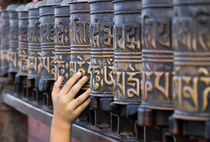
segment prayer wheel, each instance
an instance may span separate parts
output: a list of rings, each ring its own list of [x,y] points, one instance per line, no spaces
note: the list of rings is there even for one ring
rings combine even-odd
[[[80,72],[79,71],[84,75],[82,76],[86,76],[90,77],[90,59],[91,55],[90,48],[91,50],[90,41],[89,31],[90,17],[90,9],[89,5],[87,1],[78,1],[76,2],[71,2],[70,5],[70,14],[71,12],[70,21],[70,25],[71,51],[71,59],[70,63],[71,69],[70,68],[71,76],[73,76],[76,72]],[[90,87],[89,83],[82,88],[82,90],[86,90]]]
[[[114,88],[114,103],[119,104],[140,104],[141,96],[140,89],[141,85],[142,60],[142,56],[141,49],[142,51],[141,42],[141,0],[124,1],[126,0],[114,0],[114,72],[115,76],[114,81],[115,81]]]
[[[175,104],[175,109],[170,125],[172,129],[172,133],[177,134],[191,135],[196,136],[201,136],[210,139],[209,130],[210,109],[209,100],[210,86],[209,82],[210,60],[210,11],[210,0],[198,0],[200,1],[192,0],[174,0],[174,13],[172,29],[173,44],[174,54],[174,70],[175,74],[173,80],[173,96]],[[196,125],[196,131],[194,130]]]
[[[70,8],[68,2],[68,0],[64,0],[61,4],[61,5],[55,8],[55,50],[56,68],[56,79],[58,75],[59,76],[62,76],[64,79],[63,84],[67,83],[66,82],[70,77],[70,69],[69,65],[71,58],[70,52],[71,53],[69,33],[70,13]]]
[[[2,10],[1,13],[1,74],[2,76],[6,76],[8,75],[9,65],[9,14],[8,10]]]
[[[31,93],[27,93],[28,89],[27,88],[27,84],[28,66],[28,8],[32,7],[33,5],[33,3],[32,2],[25,5],[20,5],[16,10],[18,14],[18,72],[16,75],[15,82],[18,93],[23,95],[24,99],[28,100],[31,96]]]
[[[19,72],[18,71],[18,58],[17,54],[18,50],[18,13],[16,12],[16,8],[19,6],[16,4],[12,4],[7,7],[7,10],[9,14],[9,70],[11,77],[15,78],[14,77],[15,73]]]
[[[42,66],[41,65],[41,51],[40,34],[40,30],[39,11],[39,7],[45,4],[45,2],[43,1],[38,2],[34,3],[33,7],[29,8],[28,13],[28,55],[28,79],[27,86],[28,90],[27,92],[32,94],[32,100],[33,104],[38,105],[42,99],[42,95],[39,91],[38,89],[39,85],[39,81],[41,77]]]
[[[76,2],[70,2],[70,15],[71,13],[70,19],[70,23],[69,28],[70,36],[71,42],[70,40],[71,51],[70,70],[70,75],[72,76],[77,72],[81,72],[83,76],[91,77],[90,76],[90,67],[91,69],[90,62],[91,54],[90,35],[89,25],[90,23],[90,7],[88,3],[88,1],[78,1]],[[80,121],[88,121],[89,109],[88,107],[79,117]],[[90,89],[90,81],[84,85],[77,95],[78,96],[85,92],[89,87]]]
[[[173,10],[172,6],[173,4],[171,0],[143,0],[142,3],[142,50],[143,62],[142,85],[142,103],[139,109],[138,113],[139,113],[138,117],[139,121],[138,122],[140,126],[168,125],[168,118],[173,112],[173,103],[172,88],[173,66],[173,54],[171,34],[171,26],[173,14]]]
[[[48,0],[45,5],[41,6],[40,6],[39,10],[40,22],[40,29],[41,49],[41,59],[42,57],[41,66],[42,70],[41,71],[41,78],[39,82],[39,91],[43,92],[44,102],[44,103],[43,107],[46,108],[47,111],[52,111],[52,104],[51,95],[51,91],[53,87],[55,78],[55,45],[54,41],[55,31],[54,24],[55,26],[55,18],[54,11],[55,7],[60,5],[61,1],[61,0],[56,1],[52,0]]]
[[[113,82],[114,84],[113,75],[113,64],[114,60],[113,43],[113,4],[111,0],[89,0],[90,8],[90,23],[91,49],[91,94],[92,98],[91,103],[91,109],[93,110],[91,116],[91,122],[95,125],[99,127],[109,127],[110,123],[110,103],[113,98]]]
[[[135,128],[135,123],[137,115],[137,110],[138,106],[141,102],[141,80],[142,66],[142,62],[141,31],[141,0],[113,0],[114,8],[114,16],[113,20],[114,22],[113,35],[114,57],[114,67],[113,65],[114,73],[114,88],[113,86],[114,101],[111,105],[113,110],[112,113],[112,130],[117,132],[118,135],[125,137],[132,137],[136,135]],[[117,120],[117,125],[113,123]]]

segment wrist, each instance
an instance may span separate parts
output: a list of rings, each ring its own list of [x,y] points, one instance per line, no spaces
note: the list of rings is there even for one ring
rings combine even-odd
[[[58,127],[67,128],[68,129],[72,127],[72,123],[69,122],[59,118],[60,117],[54,116],[52,120],[52,125],[54,125]]]

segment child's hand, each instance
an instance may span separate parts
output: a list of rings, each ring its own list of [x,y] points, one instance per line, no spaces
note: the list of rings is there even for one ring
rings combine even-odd
[[[67,82],[61,90],[60,87],[63,81],[63,77],[59,77],[57,81],[55,82],[54,87],[52,93],[52,97],[54,109],[54,117],[53,119],[61,124],[71,125],[85,108],[89,105],[90,101],[90,94],[91,90],[89,89],[84,93],[75,99],[74,97],[75,97],[82,87],[88,80],[88,77],[84,76],[83,78],[78,81],[78,79],[83,75],[79,72],[78,72],[70,79]]]

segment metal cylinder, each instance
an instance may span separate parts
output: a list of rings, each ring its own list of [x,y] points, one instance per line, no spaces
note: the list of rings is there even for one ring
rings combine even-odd
[[[28,74],[28,65],[27,67],[28,61],[28,8],[29,8],[34,4],[32,3],[28,3],[27,5],[23,5],[19,6],[16,10],[18,13],[18,66],[19,64],[18,76],[27,76]]]
[[[7,10],[3,10],[2,12],[1,10],[1,72],[2,76],[4,76],[8,75],[9,63],[9,14]]]
[[[142,3],[142,50],[143,62],[142,97],[142,103],[140,107],[153,109],[158,110],[173,110],[172,91],[173,64],[173,52],[171,42],[171,22],[173,15],[172,0],[143,0]]]
[[[112,31],[113,25],[113,7],[112,0],[89,0],[90,7],[91,21],[90,19],[91,25],[90,23],[91,31],[90,33],[91,37],[91,82],[92,86],[91,93],[92,96],[101,97],[113,97],[113,64],[114,60],[113,45],[113,29]]]
[[[70,5],[70,15],[71,13],[70,20],[70,32],[71,46],[71,50],[70,73],[72,77],[73,75],[73,74],[79,71],[82,72],[83,75],[90,77],[90,63],[91,53],[90,48],[91,50],[90,41],[90,37],[89,32],[90,32],[89,28],[90,18],[90,7],[87,1],[78,1],[76,2],[71,2]],[[85,90],[90,87],[90,83],[89,82],[81,89],[84,90]]]
[[[9,55],[10,53],[9,58],[9,72],[14,73],[18,72],[18,58],[17,54],[18,44],[18,13],[15,11],[18,6],[17,4],[12,4],[7,7],[7,10],[9,14]]]
[[[174,118],[182,119],[187,120],[191,120],[202,121],[209,120],[210,116],[209,94],[210,92],[209,82],[210,60],[210,13],[210,0],[198,0],[200,1],[192,0],[174,0],[174,13],[172,33],[173,40],[174,58],[174,70],[175,74],[173,80],[173,95],[175,102],[175,107]]]
[[[39,7],[45,3],[46,2],[41,1],[36,3],[35,2],[34,7],[33,7],[28,10],[29,19],[28,30],[28,47],[29,45],[28,54],[28,79],[35,79],[36,81],[35,86],[38,87],[38,85],[37,85],[40,78],[41,72],[41,51],[40,34],[40,30],[39,13]]]
[[[70,69],[69,64],[71,59],[70,52],[70,41],[69,34],[70,12],[70,8],[67,2],[69,2],[64,0],[61,4],[61,5],[55,8],[55,50],[56,68],[56,79],[58,75],[59,76],[62,76],[64,79],[63,83],[64,85],[69,78],[70,76]]]
[[[40,91],[46,91],[52,88],[53,83],[49,83],[54,81],[55,77],[54,78],[55,72],[55,46],[54,42],[55,30],[54,26],[55,22],[54,11],[55,6],[59,6],[61,1],[61,0],[55,1],[57,0],[48,0],[45,5],[44,5],[39,8],[40,20],[40,28],[41,46],[41,50],[42,64],[41,62],[42,69],[41,74],[41,78],[39,82],[39,87]]]
[[[141,31],[141,0],[114,0],[114,37],[114,77],[114,104],[140,104],[141,96],[140,89],[141,91],[141,78],[142,66],[142,62]]]

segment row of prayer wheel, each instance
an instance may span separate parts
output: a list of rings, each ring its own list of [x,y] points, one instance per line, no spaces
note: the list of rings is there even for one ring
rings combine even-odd
[[[91,0],[87,1],[81,0],[76,1],[66,0],[48,0],[25,4],[13,4],[8,6],[6,10],[2,11],[1,16],[1,76],[13,78],[15,86],[18,96],[35,105],[51,112],[52,110],[51,93],[54,82],[58,76],[63,76],[64,80],[64,84],[74,74],[79,71],[84,75],[88,76],[90,80],[82,89],[78,95],[85,91],[87,88],[91,88],[91,105],[80,117],[81,121],[87,121],[101,128],[110,128],[121,136],[131,137],[136,135],[136,120],[139,127],[167,127],[167,131],[170,131],[172,135],[178,135],[182,134],[200,136],[209,139],[208,130],[210,115],[210,105],[208,105],[210,90],[210,0],[115,0]],[[189,130],[196,126],[199,132]]]

